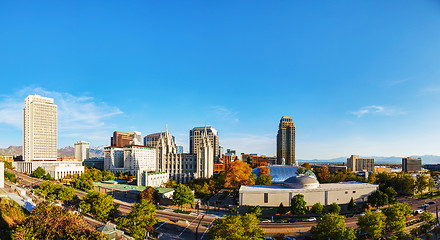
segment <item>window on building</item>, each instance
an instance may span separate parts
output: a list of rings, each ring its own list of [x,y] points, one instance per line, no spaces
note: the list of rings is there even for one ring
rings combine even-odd
[[[268,203],[268,193],[264,193],[264,203]]]

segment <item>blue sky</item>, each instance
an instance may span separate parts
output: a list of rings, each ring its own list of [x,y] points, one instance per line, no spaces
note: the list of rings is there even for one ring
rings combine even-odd
[[[93,146],[108,145],[112,131],[141,131],[143,135],[164,130],[165,124],[187,151],[189,128],[211,124],[220,132],[220,145],[243,152],[276,155],[276,133],[281,115],[292,116],[296,126],[297,158],[309,159],[347,156],[351,154],[393,156],[440,154],[440,3],[436,1],[38,1],[1,1],[0,9],[0,147],[22,144],[22,111],[24,99],[28,94],[38,94],[54,98],[59,107],[58,142],[59,147],[70,145],[79,140],[89,141]]]

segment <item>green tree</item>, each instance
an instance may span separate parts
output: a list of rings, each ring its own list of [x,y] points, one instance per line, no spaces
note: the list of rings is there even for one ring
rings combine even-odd
[[[384,213],[386,217],[386,226],[388,231],[393,232],[398,232],[403,231],[405,227],[406,213],[403,204],[399,203],[398,203],[393,206],[389,207],[384,210]]]
[[[429,177],[427,175],[423,174],[418,176],[416,181],[415,183],[415,187],[417,191],[421,194],[421,198],[423,195],[423,191],[425,191],[429,184]]]
[[[336,213],[330,213],[325,215],[320,219],[318,219],[316,226],[313,226],[310,231],[315,239],[322,240],[332,239],[333,240],[351,240],[356,239],[355,233],[353,228],[346,228],[345,217],[340,215]]]
[[[43,178],[41,177],[45,176],[46,172],[42,167],[38,167],[32,172],[32,176],[38,178]]]
[[[284,207],[282,202],[281,202],[277,210],[277,214],[283,215],[286,214],[286,210],[285,207]]]
[[[231,216],[233,215],[226,216],[226,215],[221,218],[216,219],[213,223],[211,228],[209,228],[209,238],[219,240],[227,240],[231,239],[236,240],[255,240],[263,238],[264,234],[264,230],[257,226],[259,222],[258,218],[253,214],[247,214],[244,216]]]
[[[434,218],[433,214],[431,212],[425,211],[427,212],[423,212],[420,216],[420,218],[422,221],[429,222]]]
[[[271,185],[272,183],[272,176],[270,175],[262,175],[258,176],[256,180],[255,185]]]
[[[97,240],[106,239],[102,234],[94,230],[80,215],[72,214],[69,210],[47,202],[42,202],[32,212],[26,220],[13,231],[12,238],[17,240],[34,239],[73,239],[84,240],[88,239]]]
[[[416,237],[422,233],[421,229],[417,228],[414,228],[410,230],[411,235],[415,236]]]
[[[397,196],[397,192],[391,187],[387,187],[384,191],[384,192],[387,196],[388,198],[388,202],[392,204],[396,202],[396,201],[395,197]]]
[[[5,170],[4,173],[4,175],[5,179],[13,183],[16,183],[16,175],[13,173]]]
[[[398,235],[397,233],[397,239],[400,240],[412,240],[411,234],[407,233],[402,231],[401,233],[400,231]]]
[[[324,210],[324,206],[319,202],[316,203],[312,206],[311,211],[314,214],[322,214],[323,210]]]
[[[372,193],[372,194],[368,196],[368,202],[371,206],[376,207],[380,207],[388,204],[388,196],[379,190],[376,191]]]
[[[140,201],[143,199],[147,200],[153,203],[153,204],[157,204],[159,201],[160,197],[158,191],[156,190],[152,187],[148,186],[148,187],[138,194],[137,200]]]
[[[170,179],[166,182],[168,183],[165,183],[165,187],[168,188],[174,188],[178,185],[177,184],[174,180]]]
[[[329,205],[328,210],[330,213],[338,213],[338,215],[341,209],[341,207],[336,203],[331,203],[333,204]]]
[[[347,206],[347,210],[352,211],[354,211],[356,207],[353,197],[352,197],[348,205]]]
[[[157,223],[158,221],[157,217],[155,217],[156,212],[156,208],[154,204],[150,201],[142,198],[140,203],[134,203],[132,210],[126,217],[120,217],[116,219],[118,225],[125,228],[129,230],[131,236],[137,240],[143,240],[147,232],[151,232],[153,229],[153,225]]]
[[[363,216],[359,216],[357,225],[359,226],[361,230],[367,233],[371,237],[375,239],[377,239],[381,237],[382,231],[384,228],[386,224],[386,217],[382,212],[374,213],[369,210],[367,210]]]
[[[186,204],[191,204],[191,206],[193,205],[195,197],[190,188],[184,185],[179,183],[174,189],[173,199],[173,204],[177,205],[181,207]]]
[[[248,213],[253,214],[257,216],[263,215],[262,214],[262,210],[260,206],[250,206],[248,209]]]
[[[72,201],[75,197],[75,191],[72,187],[68,187],[60,185],[58,186],[60,186],[57,190],[57,198],[62,201]]]
[[[86,213],[90,213],[95,216],[98,220],[102,221],[107,220],[111,216],[115,214],[117,210],[117,206],[112,202],[114,201],[113,197],[107,195],[96,191],[90,191],[83,199],[80,203],[81,212]]]
[[[43,177],[44,180],[52,180],[52,178],[50,174],[48,173],[46,173]]]
[[[304,215],[306,210],[306,202],[304,199],[304,195],[300,194],[296,194],[291,200],[291,214],[296,215]]]
[[[425,237],[426,235],[426,240],[428,240],[432,239],[433,235],[432,233],[426,233]]]

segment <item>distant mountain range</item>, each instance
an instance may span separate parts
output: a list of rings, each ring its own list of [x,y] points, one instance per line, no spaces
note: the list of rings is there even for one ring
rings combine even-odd
[[[375,164],[401,164],[404,157],[400,157],[394,156],[390,157],[376,156],[359,156],[362,158],[372,158],[375,160]],[[314,163],[346,163],[347,159],[347,157],[338,157],[340,158],[324,159],[315,159],[309,160],[301,159],[297,159],[297,161],[301,163],[305,162]],[[422,155],[424,156],[408,156],[410,157],[421,157],[422,159],[422,164],[440,164],[440,156],[432,155]]]
[[[22,155],[22,146],[10,146],[7,148],[0,148],[0,156],[5,155]],[[70,146],[66,146],[68,147],[58,148],[57,153],[58,157],[74,157],[74,147]],[[90,157],[103,157],[104,155],[103,151],[104,147],[105,146],[97,146],[99,147],[90,146]]]

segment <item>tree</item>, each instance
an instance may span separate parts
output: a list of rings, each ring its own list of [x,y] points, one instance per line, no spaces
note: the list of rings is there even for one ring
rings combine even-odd
[[[371,206],[376,207],[380,207],[385,205],[388,204],[388,196],[379,190],[376,191],[372,193],[372,194],[368,196],[368,202]]]
[[[177,186],[177,184],[174,180],[170,179],[166,182],[168,183],[165,183],[165,187],[168,188],[173,188]]]
[[[270,175],[262,175],[258,176],[256,180],[255,185],[271,185],[272,183],[272,176]]]
[[[359,216],[357,225],[359,226],[361,230],[367,233],[371,237],[375,239],[377,239],[381,237],[382,231],[384,228],[386,224],[386,217],[382,212],[374,213],[370,211],[372,210],[367,210],[363,216]]]
[[[45,176],[46,172],[42,167],[38,167],[32,172],[32,176],[38,178],[43,178],[41,177]]]
[[[330,213],[335,213],[339,214],[339,213],[341,209],[341,208],[338,204],[334,202],[335,203],[333,203],[330,205],[329,205],[328,209]]]
[[[258,167],[258,176],[265,175],[270,175],[270,167],[266,166],[260,166],[262,167]]]
[[[46,173],[43,177],[44,180],[52,180],[52,178],[50,174],[48,173]]]
[[[429,181],[428,176],[424,174],[418,176],[416,181],[415,183],[415,187],[417,191],[421,194],[421,198],[423,195],[423,191],[428,187]]]
[[[228,168],[226,172],[226,180],[225,187],[230,188],[238,188],[242,185],[253,185],[254,181],[253,177],[252,170],[247,163],[240,161],[235,161],[231,163],[230,163]]]
[[[250,206],[248,209],[248,213],[256,215],[257,217],[261,215],[262,215],[262,210],[260,206]]]
[[[4,173],[5,180],[7,180],[13,183],[16,183],[16,175],[13,173],[5,170]]]
[[[154,187],[149,186],[137,195],[137,200],[140,201],[144,199],[149,201],[153,203],[153,204],[157,204],[159,201],[160,197],[158,191],[153,188]]]
[[[336,213],[330,213],[323,216],[322,218],[317,220],[316,226],[313,226],[310,231],[313,235],[315,239],[322,240],[332,239],[333,240],[351,240],[356,239],[355,233],[353,228],[346,228],[345,217],[340,215]]]
[[[347,207],[347,210],[352,211],[354,211],[356,207],[353,197],[352,197]]]
[[[324,210],[324,206],[319,202],[316,203],[312,206],[311,211],[314,214],[322,214],[323,210]]]
[[[282,202],[281,202],[277,210],[277,214],[283,215],[286,214],[286,209],[284,207]]]
[[[72,214],[68,210],[48,202],[43,202],[38,205],[24,222],[15,229],[12,235],[13,239],[21,240],[30,239],[87,239],[97,240],[106,239],[101,233],[95,231],[80,215]]]
[[[393,206],[389,207],[384,210],[384,213],[386,217],[386,226],[389,232],[399,232],[405,229],[405,222],[407,214],[405,209],[406,207],[402,205],[404,204],[398,203]]]
[[[117,210],[117,205],[112,202],[114,201],[113,197],[107,195],[96,191],[90,191],[83,199],[80,203],[81,212],[86,213],[90,213],[95,216],[97,220],[103,221],[116,214]]]
[[[411,234],[407,233],[403,231],[401,233],[400,231],[398,235],[397,233],[397,239],[400,240],[412,240]]]
[[[309,163],[305,162],[301,165],[301,166],[307,169],[307,170],[311,170],[311,165]]]
[[[36,192],[48,197],[51,199],[56,200],[67,201],[71,201],[76,197],[75,192],[73,188],[64,186],[60,184],[57,184],[51,181],[47,180],[41,184],[40,185],[38,189],[36,189]]]
[[[247,214],[244,216],[231,216],[233,215],[226,216],[226,215],[221,218],[216,219],[213,223],[211,228],[209,228],[209,239],[223,240],[232,239],[237,240],[256,239],[254,240],[260,239],[264,237],[264,230],[257,226],[259,222],[258,218],[253,214]]]
[[[387,187],[384,191],[384,192],[387,196],[388,198],[388,202],[391,203],[395,203],[396,201],[395,197],[397,196],[397,192],[391,187]]]
[[[304,195],[300,194],[296,194],[291,200],[291,214],[296,215],[304,215],[306,210],[306,202],[304,199]]]
[[[426,240],[428,240],[432,239],[433,235],[433,234],[429,232],[430,233],[426,233]]]
[[[57,194],[58,197],[57,198],[62,201],[72,201],[76,195],[75,196],[75,191],[72,187],[68,187],[60,185],[57,186],[59,186]]]
[[[179,183],[174,189],[173,199],[172,199],[174,204],[179,206],[181,207],[185,204],[191,204],[191,206],[193,205],[194,201],[194,195],[190,189],[190,188],[184,185]]]
[[[158,221],[157,217],[155,217],[156,211],[156,207],[152,202],[142,198],[140,203],[134,203],[132,210],[126,217],[120,217],[116,219],[117,224],[122,227],[127,228],[129,231],[131,236],[137,240],[141,240],[144,239],[147,232],[151,232],[153,229],[153,225],[157,223]]]
[[[423,212],[420,216],[420,218],[422,221],[429,222],[434,218],[433,214],[430,212],[427,211]]]
[[[331,175],[328,169],[328,167],[327,165],[323,165],[321,168],[317,168],[313,169],[314,172],[319,182],[324,183],[330,182],[329,181],[330,175]]]

